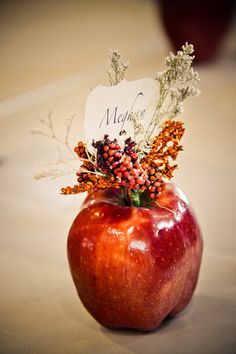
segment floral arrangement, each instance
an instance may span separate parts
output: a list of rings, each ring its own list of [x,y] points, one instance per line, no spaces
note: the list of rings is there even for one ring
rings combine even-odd
[[[183,148],[180,142],[185,130],[183,122],[174,120],[183,109],[183,103],[188,97],[198,95],[199,91],[196,86],[199,80],[199,76],[192,66],[194,55],[193,45],[186,43],[175,56],[172,52],[165,60],[166,70],[157,74],[155,79],[159,89],[159,95],[156,105],[155,112],[147,127],[143,126],[132,112],[132,118],[134,134],[134,139],[129,136],[125,136],[123,145],[107,134],[100,140],[92,142],[93,150],[88,147],[85,142],[79,141],[73,152],[68,143],[68,137],[74,116],[71,116],[67,122],[67,127],[65,140],[59,140],[54,131],[51,114],[48,117],[48,121],[41,122],[48,127],[50,133],[46,133],[40,130],[33,131],[33,133],[41,134],[52,138],[60,144],[64,144],[78,164],[76,171],[70,166],[70,160],[58,160],[56,165],[63,163],[67,168],[66,174],[76,172],[77,182],[74,186],[66,186],[61,189],[61,193],[65,195],[96,191],[112,187],[126,189],[132,205],[137,206],[143,205],[143,200],[155,201],[162,188],[162,184],[168,179],[172,178],[174,171],[178,165],[174,163],[178,154]],[[108,73],[111,86],[116,85],[122,81],[129,64],[121,61],[121,55],[116,51],[109,51],[111,69]],[[48,176],[55,177],[65,174],[55,166],[49,170],[45,169],[34,177],[39,178]],[[126,135],[126,130],[119,131],[119,135]],[[137,142],[135,136],[141,136]]]

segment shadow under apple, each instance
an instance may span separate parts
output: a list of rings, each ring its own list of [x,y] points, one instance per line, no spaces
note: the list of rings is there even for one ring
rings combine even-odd
[[[146,353],[151,354],[158,353],[193,354],[198,353],[231,354],[235,353],[236,343],[236,301],[218,298],[211,296],[196,294],[187,309],[175,317],[167,317],[157,329],[151,332],[141,332],[132,330],[120,329],[112,330],[101,326],[80,306],[77,311],[74,304],[67,301],[62,302],[63,309],[66,313],[84,326],[89,330],[99,332],[98,337],[103,336],[129,351],[133,353],[140,354]],[[81,311],[85,312],[81,317]]]

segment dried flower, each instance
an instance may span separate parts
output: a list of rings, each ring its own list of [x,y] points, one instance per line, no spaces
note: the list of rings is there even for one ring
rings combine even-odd
[[[127,70],[129,63],[127,62],[123,62],[120,60],[121,56],[121,54],[116,50],[112,50],[110,49],[108,53],[109,55],[110,60],[109,61],[112,71],[108,71],[109,78],[111,86],[113,86],[117,84],[123,80],[124,79],[125,71]]]
[[[179,143],[183,135],[185,130],[182,122],[178,121],[173,121],[169,120],[163,124],[163,126],[159,134],[153,139],[150,152],[142,159],[142,167],[147,171],[149,179],[151,183],[149,189],[153,198],[157,195],[160,190],[161,184],[164,182],[165,178],[170,179],[173,177],[173,171],[177,168],[176,164],[172,165],[170,160],[176,160],[179,151],[180,151],[184,148]]]
[[[174,118],[183,111],[183,102],[188,98],[199,94],[196,84],[199,80],[199,74],[192,69],[193,55],[193,46],[186,43],[176,55],[171,52],[164,62],[168,70],[157,74],[156,79],[159,85],[160,93],[156,106],[155,113],[147,128],[142,125],[133,112],[131,112],[134,130],[134,141],[129,137],[125,140],[122,148],[116,139],[111,140],[106,133],[101,140],[93,141],[94,152],[88,151],[86,144],[80,141],[73,151],[69,145],[68,139],[74,115],[70,116],[66,123],[66,134],[65,139],[60,139],[55,132],[51,112],[46,120],[40,122],[47,128],[46,132],[39,129],[32,132],[38,134],[54,139],[58,144],[63,144],[76,162],[76,170],[72,168],[71,159],[65,159],[59,158],[52,166],[43,164],[43,169],[35,178],[40,178],[50,176],[54,178],[69,172],[76,172],[78,182],[72,187],[68,186],[61,189],[61,193],[65,195],[95,191],[108,188],[126,188],[136,206],[138,205],[143,192],[154,200],[160,192],[165,180],[173,177],[173,173],[177,166],[174,162],[179,152],[183,149],[180,142],[185,130],[181,121],[175,121]],[[122,62],[120,53],[114,50],[109,50],[111,71],[108,72],[111,85],[117,85],[123,78],[129,63]],[[137,135],[141,135],[144,139],[138,144],[135,140]],[[64,165],[65,169],[60,169],[60,165]]]
[[[85,145],[80,141],[75,150],[79,157],[83,157],[85,162],[77,173],[78,179],[78,184],[73,187],[66,187],[61,190],[63,194],[75,194],[86,191],[97,190],[113,187],[119,188],[124,187],[135,193],[139,193],[148,189],[151,198],[154,199],[161,189],[161,184],[164,182],[165,178],[169,179],[173,177],[173,172],[177,167],[176,163],[172,166],[169,159],[176,160],[178,153],[183,147],[178,143],[182,137],[184,132],[183,123],[178,121],[166,121],[158,136],[153,139],[150,151],[145,157],[141,158],[138,150],[136,150],[136,143],[130,138],[126,139],[123,151],[116,141],[111,141],[106,134],[103,139],[93,143],[93,147],[97,149],[96,157],[97,155],[96,163],[90,163],[86,152]],[[104,175],[99,175],[99,171],[106,174]],[[116,160],[116,154],[119,155]]]
[[[146,142],[148,142],[160,126],[163,121],[175,118],[180,113],[183,111],[183,102],[190,97],[199,95],[200,91],[195,87],[199,81],[199,75],[192,67],[192,63],[194,59],[193,53],[194,51],[193,45],[187,43],[182,46],[182,51],[178,51],[176,55],[171,52],[165,60],[165,64],[168,68],[166,71],[158,73],[156,77],[160,90],[160,94],[155,113],[145,133]]]

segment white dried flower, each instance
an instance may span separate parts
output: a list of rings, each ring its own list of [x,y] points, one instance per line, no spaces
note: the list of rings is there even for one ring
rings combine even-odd
[[[193,45],[187,43],[182,46],[182,51],[178,51],[175,56],[172,52],[165,60],[165,64],[168,68],[166,71],[157,73],[156,79],[159,84],[160,90],[160,96],[157,105],[156,111],[146,131],[146,141],[148,142],[155,132],[161,125],[162,121],[175,118],[180,113],[183,111],[183,102],[188,98],[192,96],[197,96],[200,92],[196,86],[199,81],[199,75],[192,67],[192,63],[194,59],[194,55],[192,55],[194,51]]]
[[[109,63],[111,67],[112,71],[108,71],[109,78],[111,86],[113,86],[117,84],[123,80],[124,79],[125,71],[127,70],[129,63],[130,62],[123,62],[120,60],[121,54],[116,50],[112,50],[110,49],[108,53],[110,58]]]

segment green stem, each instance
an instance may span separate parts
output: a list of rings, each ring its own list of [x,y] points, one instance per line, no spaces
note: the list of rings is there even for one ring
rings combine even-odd
[[[140,192],[131,192],[131,195],[132,205],[136,207],[140,207],[141,205],[140,196],[142,192],[138,191]]]

